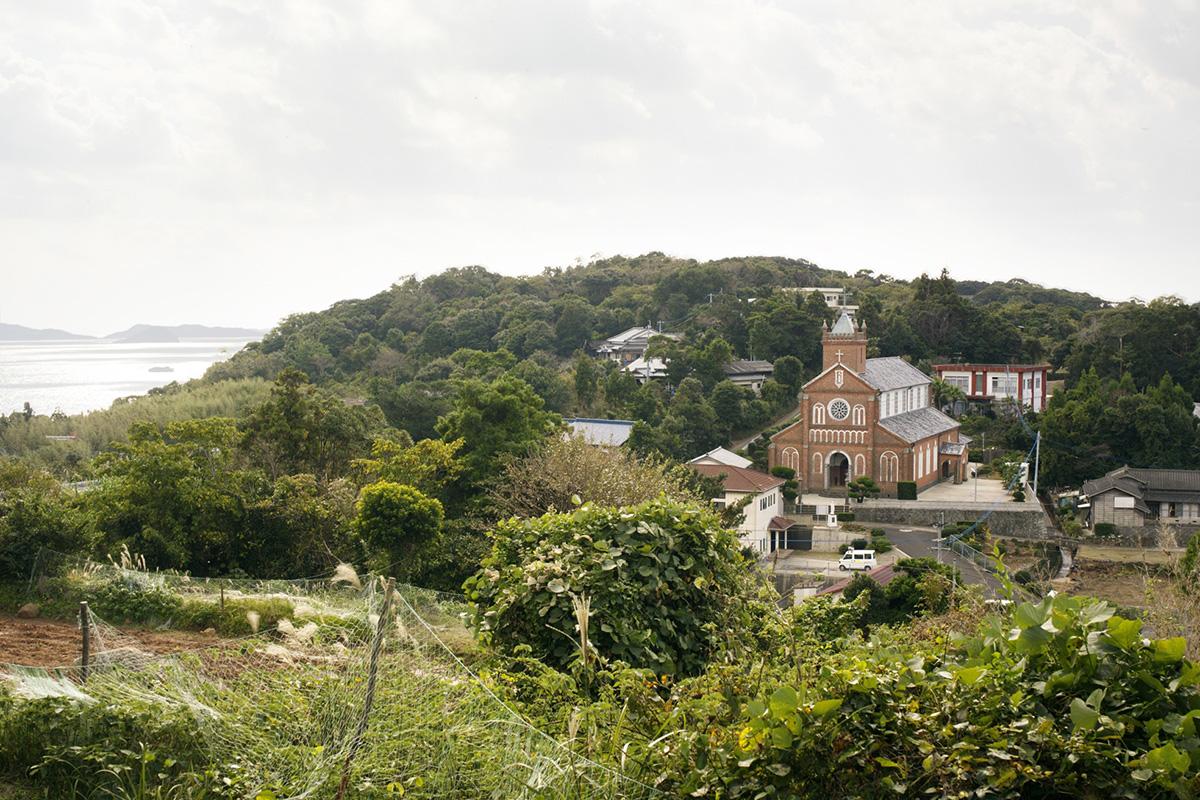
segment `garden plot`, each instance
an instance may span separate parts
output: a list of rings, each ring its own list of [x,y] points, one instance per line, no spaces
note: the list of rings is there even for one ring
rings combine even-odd
[[[49,667],[74,664],[80,656],[81,638],[79,627],[76,623],[45,619],[21,619],[10,616],[0,616],[0,664],[12,664],[28,666]],[[138,649],[153,654],[165,654],[219,644],[221,640],[214,636],[183,631],[158,631],[126,629],[124,635],[133,641]]]

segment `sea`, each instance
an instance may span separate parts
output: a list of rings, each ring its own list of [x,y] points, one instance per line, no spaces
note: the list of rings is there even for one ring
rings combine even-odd
[[[182,382],[202,376],[209,366],[229,358],[253,339],[191,339],[170,343],[120,343],[98,340],[0,342],[0,416],[21,410],[27,401],[38,414],[64,413],[77,414],[109,407],[115,399],[141,394],[173,381]]]

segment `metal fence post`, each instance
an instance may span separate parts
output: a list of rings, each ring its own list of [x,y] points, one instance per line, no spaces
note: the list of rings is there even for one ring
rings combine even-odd
[[[89,673],[90,645],[90,615],[88,601],[81,601],[79,605],[79,612],[81,632],[81,683],[86,683]]]
[[[389,578],[386,584],[384,600],[374,636],[370,656],[368,680],[361,719],[343,764],[340,784],[336,796],[337,800],[344,800],[348,786],[352,761],[360,748],[368,726],[369,718],[374,699],[378,667],[378,661],[391,608],[395,584],[394,579]]]

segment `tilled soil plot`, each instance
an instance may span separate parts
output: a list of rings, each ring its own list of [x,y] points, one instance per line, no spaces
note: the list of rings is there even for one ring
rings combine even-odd
[[[0,615],[0,663],[42,667],[65,666],[76,663],[80,655],[80,631],[75,623],[46,619],[22,619],[8,615]],[[216,637],[179,631],[154,631],[122,629],[122,644],[131,644],[141,651],[157,654],[165,654],[221,643]]]

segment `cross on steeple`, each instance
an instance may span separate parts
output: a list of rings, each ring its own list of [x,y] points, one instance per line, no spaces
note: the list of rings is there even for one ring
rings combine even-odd
[[[844,354],[842,350],[840,349],[835,352],[835,353],[838,363],[842,363],[842,358]]]

